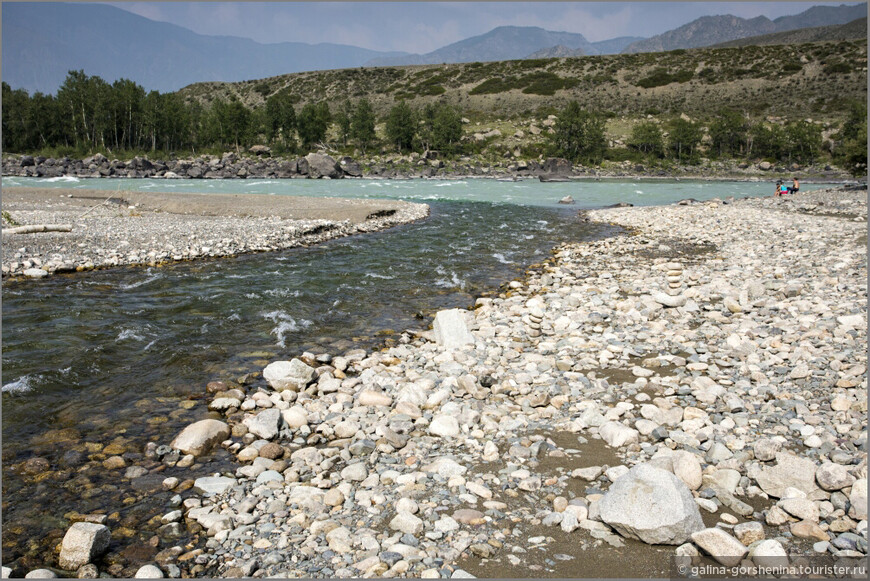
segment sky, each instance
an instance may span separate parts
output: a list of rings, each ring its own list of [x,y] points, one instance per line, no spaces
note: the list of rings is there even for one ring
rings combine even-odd
[[[580,33],[593,42],[624,36],[649,37],[673,29],[705,15],[728,14],[748,18],[764,15],[771,19],[785,15],[797,14],[815,5],[854,4],[858,2],[328,2],[109,2],[116,6],[154,20],[173,23],[201,34],[240,36],[263,43],[292,42],[347,44],[375,50],[426,53],[451,43],[481,34],[501,25],[538,26],[548,30]]]

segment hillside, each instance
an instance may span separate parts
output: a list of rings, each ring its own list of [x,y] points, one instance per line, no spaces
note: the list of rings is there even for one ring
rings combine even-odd
[[[466,116],[486,119],[528,116],[575,100],[599,111],[636,117],[647,114],[684,114],[708,117],[724,107],[736,108],[752,116],[781,116],[789,118],[842,119],[846,99],[867,100],[867,43],[863,41],[842,41],[783,46],[779,45],[738,48],[703,49],[646,54],[630,54],[441,65],[365,68],[299,73],[237,83],[200,83],[185,88],[178,93],[186,100],[208,104],[214,99],[234,96],[250,107],[261,107],[268,96],[284,89],[299,97],[297,105],[325,99],[332,104],[366,97],[380,115],[402,99],[417,107],[439,99],[459,107]]]

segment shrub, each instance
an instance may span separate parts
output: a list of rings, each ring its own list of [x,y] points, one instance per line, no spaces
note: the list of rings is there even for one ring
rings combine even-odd
[[[644,88],[650,88],[667,85],[673,83],[682,83],[687,82],[693,78],[694,74],[692,70],[681,70],[671,74],[666,68],[659,67],[653,70],[651,74],[637,81],[634,85]]]
[[[576,79],[564,79],[553,73],[545,72],[541,72],[522,77],[521,82],[526,83],[526,87],[521,91],[525,94],[533,94],[549,96],[554,95],[556,90],[574,87],[577,83]]]
[[[501,93],[516,88],[517,78],[512,76],[508,76],[503,78],[499,77],[490,78],[478,85],[468,92],[470,95],[491,94]]]
[[[824,67],[823,72],[827,74],[849,74],[852,70],[851,66],[847,63],[843,62],[837,62],[828,64]]]

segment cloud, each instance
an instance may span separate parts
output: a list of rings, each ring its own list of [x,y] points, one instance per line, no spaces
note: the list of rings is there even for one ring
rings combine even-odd
[[[650,2],[249,2],[114,2],[115,6],[154,20],[170,22],[202,34],[247,37],[262,43],[291,42],[348,44],[375,50],[426,53],[463,39],[483,34],[501,25],[536,26],[549,30],[579,33],[594,42],[621,36],[652,36],[683,25],[703,15],[731,13],[747,19],[763,14],[771,18],[801,12],[813,5],[835,5],[839,2]]]

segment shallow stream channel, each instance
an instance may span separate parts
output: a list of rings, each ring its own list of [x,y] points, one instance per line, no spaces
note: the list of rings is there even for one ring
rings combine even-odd
[[[615,235],[615,227],[585,222],[577,210],[623,202],[641,205],[672,203],[685,198],[703,199],[770,195],[772,184],[759,182],[619,181],[552,183],[481,180],[434,181],[430,180],[103,180],[3,178],[3,186],[19,186],[174,192],[242,193],[363,198],[396,198],[430,204],[428,219],[380,232],[339,239],[309,248],[173,264],[158,268],[132,267],[48,277],[43,280],[4,281],[2,292],[2,563],[18,573],[57,564],[57,547],[71,523],[86,518],[102,521],[112,530],[112,544],[100,567],[117,576],[129,576],[165,548],[176,545],[193,547],[194,531],[182,530],[170,538],[160,533],[161,517],[179,504],[178,490],[164,491],[160,483],[171,475],[182,481],[223,472],[234,473],[236,467],[228,453],[219,449],[190,467],[170,467],[144,454],[146,444],[168,445],[184,426],[210,416],[206,386],[212,380],[237,380],[275,360],[290,359],[305,351],[337,355],[354,348],[373,349],[398,340],[406,330],[429,328],[433,314],[443,308],[472,307],[475,299],[522,275],[530,265],[544,261],[557,244]],[[574,197],[575,205],[557,204],[565,195]],[[806,184],[804,190],[824,185]]]

